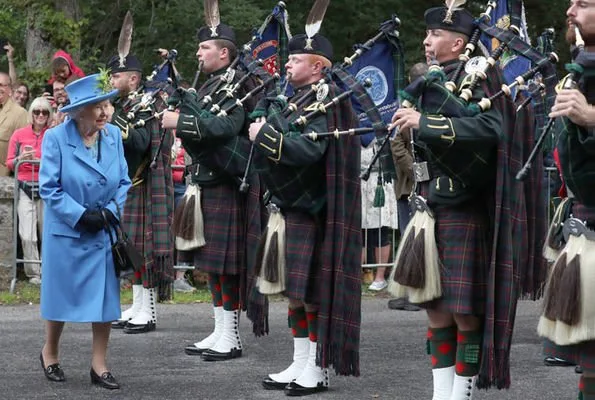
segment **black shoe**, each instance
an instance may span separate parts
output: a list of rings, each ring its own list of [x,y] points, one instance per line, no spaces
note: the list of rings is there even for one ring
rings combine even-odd
[[[270,390],[284,390],[288,384],[289,383],[283,382],[277,382],[268,376],[262,380],[262,384],[265,389]]]
[[[202,349],[198,348],[193,344],[186,346],[184,350],[187,355],[195,356],[199,356],[207,350],[208,349]]]
[[[304,387],[298,384],[294,380],[285,387],[284,391],[285,395],[290,396],[304,396],[321,392],[328,390],[328,386],[326,386],[323,382],[319,382],[316,387]]]
[[[128,322],[129,321],[118,320],[111,323],[111,328],[114,329],[124,329]]]
[[[90,373],[91,383],[101,386],[104,388],[113,390],[114,389],[119,389],[120,386],[112,374],[108,371],[105,372],[100,376],[95,372],[93,368],[91,368]]]
[[[124,328],[124,332],[128,334],[131,334],[144,333],[152,331],[156,329],[156,323],[151,321],[146,324],[138,325],[127,322]]]
[[[63,382],[66,380],[65,375],[59,363],[52,364],[46,367],[45,366],[42,353],[40,353],[40,360],[43,371],[44,369],[44,374],[47,379],[54,382]]]
[[[575,368],[575,373],[580,374],[584,373],[583,372],[583,370],[582,366],[578,365]]]
[[[201,356],[203,361],[223,361],[231,359],[238,358],[242,356],[242,349],[233,348],[230,352],[224,353],[218,352],[211,349],[208,349],[202,352]]]
[[[576,365],[575,363],[567,360],[556,357],[549,356],[544,358],[544,364],[547,366],[561,366],[563,367],[568,366],[572,366]]]
[[[421,309],[420,307],[414,304],[409,302],[406,298],[395,298],[397,299],[392,299],[388,301],[388,308],[391,309],[397,310],[414,311],[420,311]]]

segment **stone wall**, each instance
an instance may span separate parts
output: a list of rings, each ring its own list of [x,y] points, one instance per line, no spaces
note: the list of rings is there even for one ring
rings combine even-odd
[[[0,290],[5,290],[9,287],[11,276],[11,272],[14,247],[13,238],[13,214],[14,210],[13,206],[14,190],[14,177],[0,177]]]

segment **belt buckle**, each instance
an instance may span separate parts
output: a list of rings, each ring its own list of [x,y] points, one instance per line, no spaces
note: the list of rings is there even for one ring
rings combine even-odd
[[[413,163],[413,169],[415,181],[419,183],[429,181],[430,179],[430,175],[427,163],[426,161],[422,162],[417,162]]]
[[[410,204],[410,207],[413,213],[417,211],[422,212],[426,212],[432,217],[433,217],[433,213],[429,206],[427,204],[426,199],[421,196],[417,194],[412,194],[409,200]]]
[[[274,203],[273,202],[269,202],[266,207],[270,214],[271,213],[278,213],[280,212],[280,208]]]
[[[563,222],[563,234],[566,241],[568,241],[570,235],[578,237],[584,235],[588,240],[595,241],[595,232],[589,229],[584,222],[577,218],[572,217]]]

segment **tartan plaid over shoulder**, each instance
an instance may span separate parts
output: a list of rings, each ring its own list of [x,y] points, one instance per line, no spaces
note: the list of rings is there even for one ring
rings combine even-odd
[[[320,303],[318,318],[318,337],[317,360],[323,368],[332,365],[337,374],[360,376],[359,355],[361,312],[361,217],[360,160],[361,148],[359,139],[355,135],[329,141],[326,163],[327,212],[322,249],[322,265],[320,277],[321,281],[319,297]],[[341,130],[357,127],[357,120],[350,102],[344,102],[327,113],[328,131]]]
[[[329,139],[325,157],[326,213],[323,229],[324,233],[321,250],[318,292],[312,296],[319,300],[317,362],[323,369],[332,366],[337,374],[360,376],[359,355],[361,312],[361,218],[360,159],[361,152],[359,139],[355,136],[342,136],[340,139]],[[326,111],[326,129],[330,131],[355,128],[358,123],[350,102],[344,101],[337,106]],[[283,105],[276,101],[268,101],[270,106],[263,114],[267,114],[267,121],[285,132],[289,130],[289,124],[282,120],[281,109]],[[329,96],[335,96],[339,90],[335,85],[330,84]]]
[[[123,217],[124,227],[129,235],[135,240],[137,246],[144,249],[146,276],[142,279],[150,287],[159,287],[164,290],[160,294],[161,299],[170,297],[165,284],[173,280],[173,235],[170,228],[173,221],[173,181],[171,167],[171,151],[161,151],[156,160],[156,167],[149,170],[149,163],[161,144],[161,130],[157,119],[153,119],[145,124],[146,133],[150,135],[150,146],[144,174],[144,181],[138,186],[144,186],[144,190],[140,188],[145,194],[141,196],[130,196],[130,200],[126,203]],[[162,145],[165,150],[171,148],[173,141],[173,135],[166,135]],[[130,124],[134,124],[137,120],[133,120]]]

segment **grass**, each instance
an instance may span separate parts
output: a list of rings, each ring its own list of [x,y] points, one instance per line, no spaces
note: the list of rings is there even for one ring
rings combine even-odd
[[[38,304],[40,296],[40,287],[26,282],[18,281],[13,295],[7,290],[0,291],[0,305],[11,305],[34,304]],[[198,286],[196,291],[192,293],[183,293],[175,292],[173,300],[166,302],[168,304],[190,304],[207,302],[211,302],[211,295],[207,285]],[[132,303],[132,290],[128,288],[121,290],[121,302],[124,304]]]
[[[16,286],[15,292],[11,294],[8,290],[0,290],[0,305],[9,305],[38,304],[40,295],[40,287],[27,282],[19,281]],[[192,293],[183,293],[175,292],[173,300],[165,302],[167,304],[184,304],[207,303],[211,301],[211,295],[207,285],[198,285],[196,291]],[[373,297],[384,298],[391,298],[390,294],[386,291],[376,292],[368,290],[368,284],[362,284],[362,297],[367,298]],[[132,289],[121,289],[121,303],[128,304],[132,303]],[[272,296],[270,300],[275,301],[282,299],[282,296]]]

